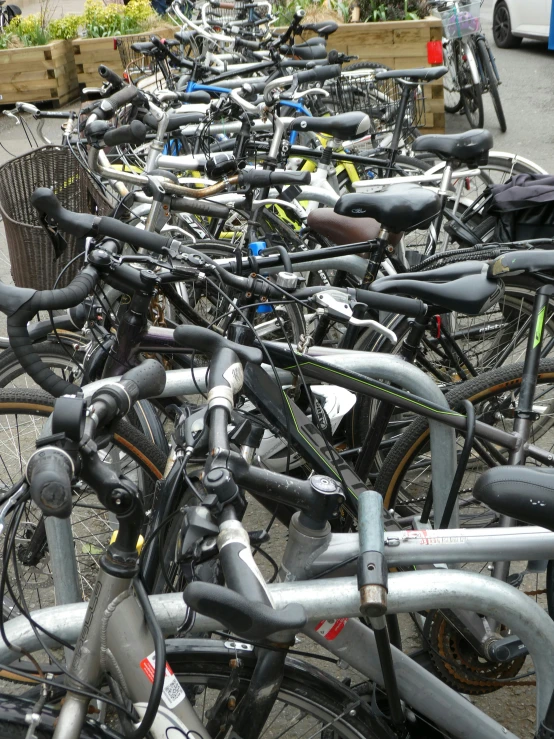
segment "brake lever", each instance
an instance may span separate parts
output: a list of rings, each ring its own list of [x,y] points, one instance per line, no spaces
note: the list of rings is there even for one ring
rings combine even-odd
[[[310,88],[306,90],[302,91],[296,91],[292,96],[292,100],[297,100],[310,95],[321,95],[327,98],[330,94],[329,91],[319,87],[317,88]]]
[[[312,299],[317,305],[316,313],[328,315],[336,321],[349,324],[358,327],[365,327],[372,328],[377,332],[383,335],[393,344],[397,344],[398,339],[395,333],[387,327],[372,319],[361,319],[354,317],[352,308],[348,302],[344,301],[348,299],[343,292],[324,291],[326,292],[317,293]]]

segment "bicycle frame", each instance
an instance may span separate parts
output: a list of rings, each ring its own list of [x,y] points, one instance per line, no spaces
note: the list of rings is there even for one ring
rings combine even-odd
[[[398,613],[439,608],[468,608],[491,616],[505,624],[525,642],[533,659],[537,674],[537,717],[543,718],[553,686],[552,665],[554,661],[554,624],[549,617],[534,601],[507,584],[476,574],[462,571],[433,569],[429,571],[390,574],[388,595],[389,613]],[[373,632],[359,621],[359,595],[355,578],[336,578],[326,580],[289,582],[269,585],[268,589],[277,609],[291,603],[302,603],[310,620],[303,633],[311,639],[370,679],[383,685]],[[515,735],[508,731],[407,656],[393,647],[393,656],[400,693],[410,706],[450,735],[460,739],[516,739]],[[74,604],[70,606],[49,608],[33,613],[33,618],[56,637],[75,643],[85,623],[87,604]],[[180,593],[150,597],[150,601],[159,625],[166,634],[176,633],[183,625],[191,623],[191,615]],[[136,646],[139,642],[134,631],[131,658],[116,642],[122,634],[133,634],[123,622],[130,609],[122,613],[119,605],[110,619],[109,642],[115,649],[126,675],[133,669],[138,673]],[[19,617],[6,623],[6,634],[10,641],[30,652],[38,650],[41,646],[32,627],[25,618]],[[220,624],[197,614],[188,634],[193,635],[221,628]],[[0,663],[8,665],[20,656],[0,644]],[[186,650],[188,639],[169,642],[167,655],[170,659],[172,648]],[[240,642],[233,641],[222,645],[234,657]],[[336,621],[335,638],[325,638]],[[439,546],[435,550],[438,558],[444,554]]]

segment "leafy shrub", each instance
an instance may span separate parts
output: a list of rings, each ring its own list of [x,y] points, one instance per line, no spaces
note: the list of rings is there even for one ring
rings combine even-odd
[[[100,0],[85,0],[84,24],[86,36],[91,38],[106,37],[136,33],[147,30],[160,22],[155,14],[148,0],[130,0],[127,5],[113,4],[105,4]]]
[[[382,2],[382,0],[359,0],[361,18],[367,22],[393,21],[396,20],[416,20],[425,16],[425,7],[426,3],[421,0],[387,0],[387,2]]]
[[[54,19],[50,22],[49,27],[50,34],[52,39],[64,39],[71,40],[77,37],[79,34],[80,27],[83,25],[84,19],[82,15],[74,14],[69,14],[59,19]]]

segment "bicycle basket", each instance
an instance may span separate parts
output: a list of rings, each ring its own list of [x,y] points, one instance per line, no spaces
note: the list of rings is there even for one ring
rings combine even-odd
[[[359,111],[367,113],[371,121],[371,133],[378,138],[394,130],[399,108],[402,88],[394,79],[380,80],[375,80],[375,72],[368,70],[346,71],[338,79],[331,82],[325,87],[330,93],[330,97],[323,100],[324,105],[326,101],[332,108],[333,112],[340,113]],[[422,86],[415,87],[408,102],[403,129],[404,135],[418,126],[425,123],[425,101]]]
[[[480,0],[473,0],[470,2],[464,3],[460,2],[455,4],[447,10],[439,12],[443,27],[443,34],[448,39],[460,38],[470,35],[479,31],[480,27],[480,11],[481,5]]]
[[[105,215],[109,214],[115,206],[115,201],[111,202],[68,148],[50,145],[40,148],[13,159],[0,167],[0,213],[3,217],[13,280],[16,286],[40,290],[52,289],[61,270],[83,249],[77,247],[75,236],[66,236],[67,247],[60,256],[56,258],[53,245],[40,222],[38,213],[29,202],[34,189],[42,186],[51,187],[64,207],[74,211]],[[77,273],[81,260],[77,260],[67,269],[57,287],[65,287]]]
[[[132,49],[132,44],[140,42],[149,42],[152,34],[138,34],[113,39],[117,47],[124,73],[135,78],[133,81],[136,81],[136,77],[155,74],[157,65],[155,60],[151,57],[147,57]]]

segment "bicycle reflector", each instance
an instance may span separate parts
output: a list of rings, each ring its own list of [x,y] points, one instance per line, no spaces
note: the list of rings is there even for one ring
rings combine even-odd
[[[428,64],[443,64],[443,49],[441,40],[436,40],[434,41],[429,41],[427,44],[427,48]]]

